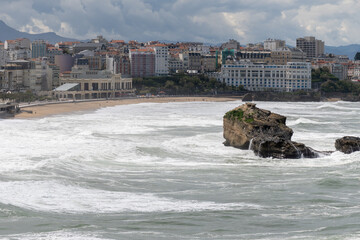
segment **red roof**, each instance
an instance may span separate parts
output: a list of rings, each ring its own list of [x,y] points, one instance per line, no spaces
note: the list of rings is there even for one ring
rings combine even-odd
[[[130,49],[131,52],[154,52],[154,50],[149,48],[144,48],[146,49]]]
[[[125,41],[123,40],[114,40],[110,41],[110,43],[125,43]]]

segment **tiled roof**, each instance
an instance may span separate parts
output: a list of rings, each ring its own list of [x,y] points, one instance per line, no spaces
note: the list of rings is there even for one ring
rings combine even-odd
[[[123,40],[114,40],[110,41],[110,43],[125,43],[125,41]]]

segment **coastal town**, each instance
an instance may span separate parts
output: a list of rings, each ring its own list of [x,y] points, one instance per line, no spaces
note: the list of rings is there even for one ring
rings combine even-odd
[[[175,42],[167,43],[156,41],[145,42],[117,40],[107,40],[101,35],[87,42],[60,42],[52,44],[44,40],[37,40],[31,41],[27,38],[9,39],[0,44],[0,88],[3,93],[11,94],[22,93],[30,93],[43,99],[62,100],[111,99],[127,96],[142,95],[159,95],[174,94],[171,88],[174,84],[170,77],[183,76],[193,78],[206,77],[207,81],[216,80],[219,85],[213,85],[207,93],[216,94],[221,86],[225,87],[232,92],[237,91],[263,91],[278,92],[315,91],[326,85],[332,84],[327,80],[344,81],[351,83],[358,83],[360,76],[360,61],[354,61],[345,55],[325,54],[324,41],[311,37],[301,37],[296,39],[296,47],[290,47],[284,40],[274,39],[267,39],[260,43],[243,45],[236,40],[231,39],[227,42],[216,45],[211,45],[199,42]],[[141,89],[141,84],[146,78],[151,81],[166,80],[152,88]],[[198,88],[190,81],[186,86],[191,94],[204,93],[204,91],[193,92]],[[320,72],[319,79],[311,79],[315,71]]]

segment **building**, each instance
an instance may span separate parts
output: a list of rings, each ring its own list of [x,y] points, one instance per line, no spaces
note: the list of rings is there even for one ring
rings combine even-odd
[[[114,98],[126,95],[134,95],[134,90],[132,87],[132,78],[124,78],[119,74],[112,74],[108,71],[99,71],[91,70],[86,66],[75,66],[70,73],[69,77],[60,77],[60,87],[56,88],[53,92],[53,96],[57,98],[80,99]]]
[[[52,70],[52,71],[47,74],[51,75],[52,76],[48,76],[52,79],[52,85],[51,89],[54,89],[60,86],[60,67],[54,64],[48,63],[48,68]]]
[[[100,43],[107,44],[108,42],[102,35],[98,35],[100,36],[97,36],[97,38],[91,40],[92,43]]]
[[[110,71],[114,74],[122,74],[122,76],[130,76],[131,74],[130,60],[128,56],[122,55],[124,56],[118,56],[108,57],[107,55],[106,62],[106,70]]]
[[[208,55],[203,55],[202,57],[201,55],[201,60],[202,72],[212,72],[216,71],[216,67],[217,63],[216,56]]]
[[[267,50],[274,51],[278,49],[286,47],[285,41],[284,40],[272,39],[268,38],[270,39],[265,40],[264,43],[264,49]]]
[[[28,80],[29,82],[30,68],[30,62],[25,60],[18,60],[14,61],[10,61],[5,65],[4,70],[3,80],[2,84],[2,88],[7,90],[16,91],[25,90],[29,85]]]
[[[155,75],[160,76],[169,74],[169,54],[167,45],[163,44],[157,44],[153,46],[153,47],[155,54]]]
[[[274,91],[285,91],[306,90],[311,89],[311,68],[310,63],[290,62],[285,65],[266,65],[262,64],[260,65],[254,64],[249,61],[243,61],[236,64],[223,65],[217,80],[229,86],[234,86],[238,87],[242,85],[247,89],[253,91],[273,90]]]
[[[54,64],[55,64],[55,56],[59,55],[63,55],[63,51],[59,48],[53,47],[47,47],[46,56],[49,62],[49,63]]]
[[[9,62],[9,56],[7,50],[4,49],[4,44],[2,43],[0,43],[0,68],[5,65],[8,60]]]
[[[221,56],[221,63],[224,65],[225,64],[227,59],[229,58],[233,60],[235,60],[235,50],[233,49],[229,49],[225,48],[221,53],[222,53]]]
[[[94,51],[97,50],[97,51],[101,50],[105,50],[106,49],[106,45],[102,43],[75,43],[72,47],[72,51],[75,55],[76,54],[82,51],[86,50],[90,50]]]
[[[188,69],[186,70],[192,70],[200,72],[202,68],[201,63],[201,54],[197,52],[189,52],[188,55]]]
[[[170,55],[169,62],[169,72],[172,73],[184,72],[186,70],[184,66],[184,61],[180,59],[180,54],[172,54],[174,55]]]
[[[282,47],[284,48],[279,48],[275,50],[271,51],[271,64],[278,65],[285,65],[289,62],[304,62],[306,58],[306,54],[299,49],[297,48]]]
[[[3,85],[5,72],[4,70],[0,70],[0,89],[4,89]]]
[[[330,65],[330,70],[331,74],[332,74],[340,80],[346,80],[347,78],[348,73],[347,72],[347,66],[343,64],[339,63],[333,63],[331,64]]]
[[[74,42],[60,42],[55,44],[55,47],[60,49],[66,53],[72,53],[73,51],[73,47],[75,44],[79,44],[81,42],[76,41]]]
[[[30,62],[31,66],[29,74],[29,79],[25,83],[25,88],[36,92],[43,91],[47,91],[52,90],[52,69],[48,66],[46,58],[37,58],[37,59]]]
[[[32,42],[31,47],[31,57],[34,58],[45,57],[46,55],[47,46],[45,41],[43,40],[36,40]]]
[[[25,38],[18,38],[20,39],[10,40],[6,40],[4,44],[4,48],[7,50],[12,50],[25,49],[30,50],[31,47],[31,43],[29,39]]]
[[[67,72],[67,71],[71,71],[71,69],[74,65],[74,59],[71,55],[65,54],[63,55],[56,55],[55,58],[55,63],[60,69],[60,73]]]
[[[151,48],[146,48],[144,49],[131,49],[130,52],[131,73],[131,77],[144,77],[155,76],[155,51]]]
[[[239,42],[233,39],[230,39],[229,41],[221,45],[221,49],[229,49],[240,50],[240,46],[241,47]]]
[[[309,58],[315,58],[320,56],[324,54],[324,42],[320,40],[315,39],[315,37],[309,36],[310,37],[298,38],[296,40],[296,47],[300,49],[304,52],[306,53],[306,57]]]
[[[7,50],[7,56],[9,60],[9,61],[22,60],[26,60],[31,58],[31,50],[29,49],[25,49],[26,48],[22,49],[15,49]]]
[[[259,50],[241,50],[236,53],[236,60],[248,60],[254,63],[267,64],[271,63],[271,51]]]
[[[87,56],[83,58],[86,58],[88,61],[89,69],[94,70],[104,70],[106,67],[106,59],[102,60],[104,59],[100,56]]]

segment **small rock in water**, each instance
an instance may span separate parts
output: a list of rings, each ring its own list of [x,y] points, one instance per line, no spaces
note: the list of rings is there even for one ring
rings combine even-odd
[[[349,154],[356,151],[360,151],[360,137],[346,136],[342,138],[336,140],[335,145],[336,150],[340,151],[346,154]]]

